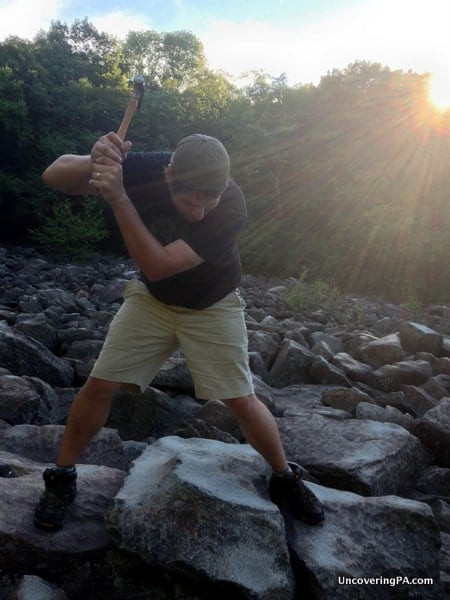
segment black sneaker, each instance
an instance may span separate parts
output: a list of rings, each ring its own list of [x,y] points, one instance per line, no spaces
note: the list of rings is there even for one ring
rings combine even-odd
[[[324,513],[322,505],[317,498],[305,485],[302,481],[301,471],[301,467],[295,463],[289,462],[292,471],[281,476],[272,473],[269,483],[269,493],[272,501],[280,507],[285,504],[294,518],[302,520],[309,524],[314,525],[320,524],[324,519]]]
[[[77,475],[75,467],[69,469],[65,469],[56,467],[46,468],[43,474],[43,478],[45,482],[45,490],[41,497],[35,510],[34,521],[35,525],[39,528],[49,530],[58,530],[63,526],[67,510],[77,494],[76,481]]]

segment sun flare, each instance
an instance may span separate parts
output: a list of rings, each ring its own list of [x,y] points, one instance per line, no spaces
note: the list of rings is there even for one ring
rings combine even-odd
[[[450,75],[446,74],[447,75],[433,75],[430,81],[429,92],[429,98],[434,107],[440,110],[450,110]]]

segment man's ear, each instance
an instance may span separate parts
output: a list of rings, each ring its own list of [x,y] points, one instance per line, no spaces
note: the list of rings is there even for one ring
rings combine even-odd
[[[165,175],[165,179],[168,183],[173,180],[174,175],[173,172],[173,165],[171,164],[167,165],[164,170]]]

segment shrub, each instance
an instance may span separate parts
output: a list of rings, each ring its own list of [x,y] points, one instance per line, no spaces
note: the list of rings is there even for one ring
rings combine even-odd
[[[321,307],[331,314],[335,313],[338,304],[341,298],[341,294],[337,288],[319,279],[309,282],[307,280],[308,270],[305,268],[298,279],[297,283],[292,287],[288,293],[288,300],[291,305],[296,311],[300,312]]]
[[[96,198],[86,197],[81,202],[77,201],[78,206],[74,207],[71,199],[65,199],[54,204],[51,213],[43,218],[41,225],[36,229],[30,231],[34,240],[46,250],[61,256],[83,259],[87,257],[95,248],[97,244],[108,236],[105,218],[101,207]]]

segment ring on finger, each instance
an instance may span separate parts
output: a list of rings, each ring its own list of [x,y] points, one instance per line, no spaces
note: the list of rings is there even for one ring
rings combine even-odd
[[[101,180],[101,173],[99,172],[95,172],[94,174],[94,178],[98,180]]]

